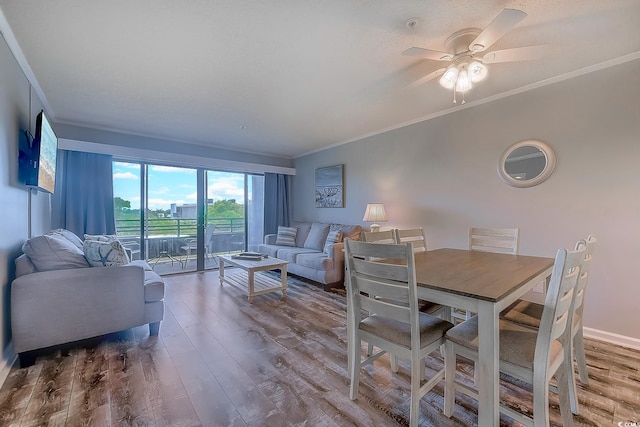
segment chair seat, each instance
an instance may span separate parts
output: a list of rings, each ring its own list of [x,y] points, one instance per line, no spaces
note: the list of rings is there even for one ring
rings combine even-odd
[[[501,319],[499,323],[500,335],[500,360],[529,370],[533,370],[536,343],[538,331],[534,329]],[[446,333],[446,338],[456,344],[473,350],[478,352],[478,318],[476,316],[457,325]],[[551,345],[550,356],[550,360],[554,360],[562,353],[562,344],[555,339]]]
[[[407,323],[375,315],[371,315],[362,321],[359,325],[360,330],[380,337],[386,340],[408,349],[411,347],[411,336],[410,325]],[[442,338],[445,332],[453,326],[450,322],[441,319],[421,312],[419,316],[420,341],[422,348]]]

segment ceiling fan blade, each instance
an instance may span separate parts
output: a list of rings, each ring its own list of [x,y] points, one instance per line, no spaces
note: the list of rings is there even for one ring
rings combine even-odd
[[[522,47],[493,51],[488,53],[483,56],[482,61],[487,64],[491,63],[512,62],[517,61],[536,60],[542,58],[546,53],[548,49],[548,45],[536,45],[534,46]]]
[[[480,52],[486,50],[500,38],[514,27],[528,15],[525,12],[514,9],[503,9],[491,22],[476,38],[469,46],[469,50],[473,52]]]
[[[441,68],[439,69],[434,71],[424,76],[410,84],[405,88],[409,89],[413,89],[421,85],[442,75],[446,70],[446,68]]]
[[[402,52],[402,55],[407,56],[417,57],[427,59],[443,61],[452,60],[452,55],[448,53],[444,52],[427,49],[415,47],[412,47]]]

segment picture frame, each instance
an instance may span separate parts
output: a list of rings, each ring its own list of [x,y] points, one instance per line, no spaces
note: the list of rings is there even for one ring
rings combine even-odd
[[[344,185],[343,174],[344,164],[320,168],[315,169],[315,208],[344,208]]]

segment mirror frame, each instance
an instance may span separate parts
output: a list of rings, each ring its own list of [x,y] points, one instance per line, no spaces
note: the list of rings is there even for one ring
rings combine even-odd
[[[499,160],[498,165],[498,173],[500,178],[507,184],[514,187],[522,188],[535,186],[543,182],[551,176],[555,168],[556,162],[556,157],[553,149],[547,143],[537,140],[524,140],[511,145],[504,151]],[[546,165],[540,174],[533,178],[526,180],[519,180],[512,177],[506,172],[505,163],[508,157],[516,150],[525,146],[532,146],[542,151],[546,159]]]

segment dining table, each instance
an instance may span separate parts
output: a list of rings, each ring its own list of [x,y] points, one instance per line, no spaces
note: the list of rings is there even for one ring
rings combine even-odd
[[[478,318],[478,361],[476,365],[477,372],[478,406],[478,426],[483,427],[499,426],[499,313],[531,290],[534,286],[543,281],[548,285],[554,264],[554,258],[506,254],[471,250],[444,248],[414,253],[418,298],[451,307],[467,310],[477,314]]]

